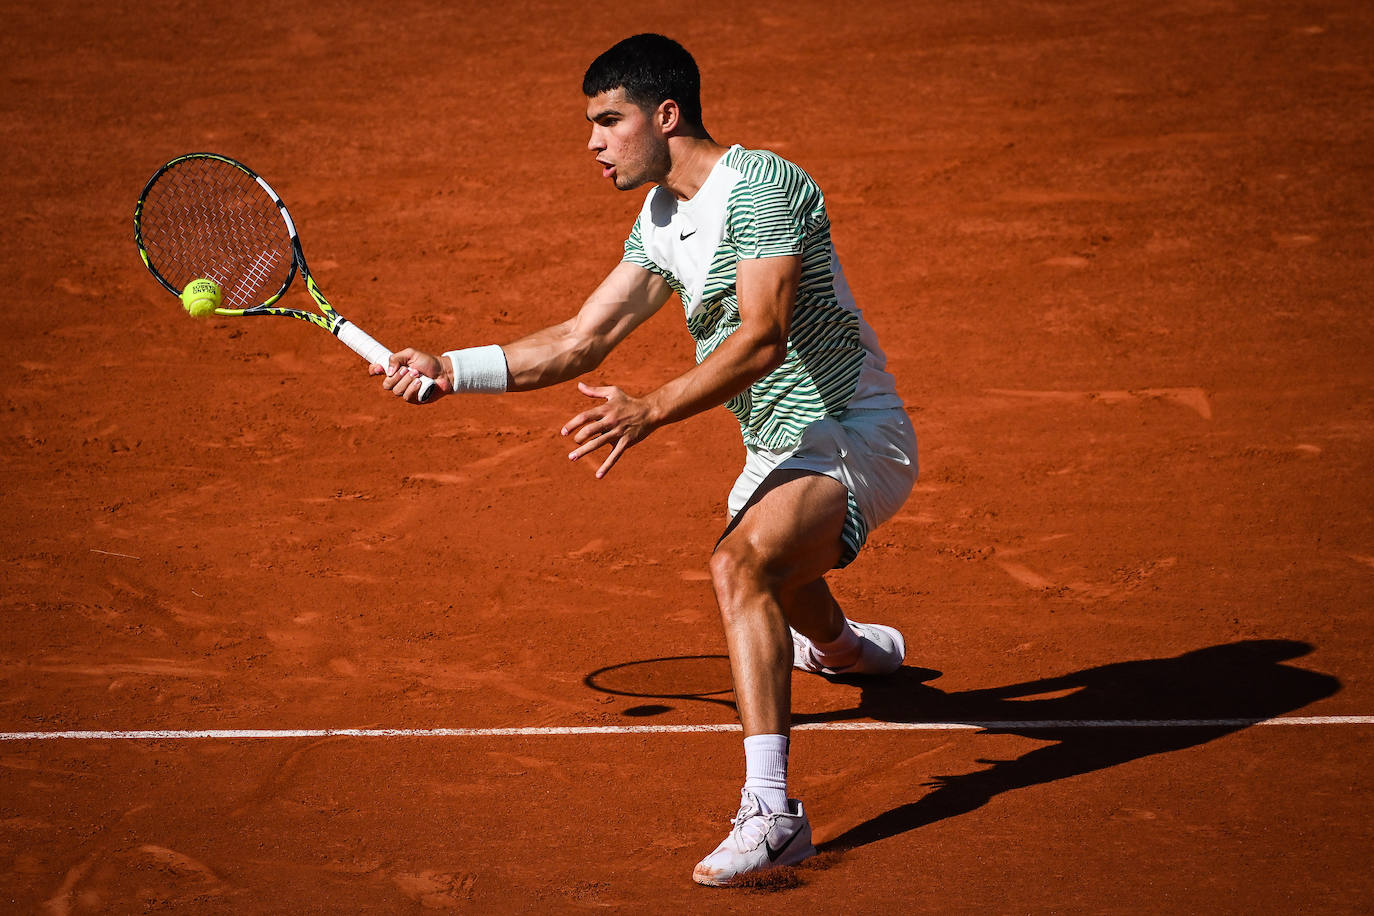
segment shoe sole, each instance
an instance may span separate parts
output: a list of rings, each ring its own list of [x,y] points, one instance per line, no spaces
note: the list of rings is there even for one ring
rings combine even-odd
[[[727,878],[718,879],[713,876],[694,869],[692,877],[693,881],[703,886],[725,888],[767,883],[769,874],[778,869],[797,865],[816,854],[814,845],[809,844],[805,847],[791,849],[778,861],[771,863],[766,867],[743,873]]]

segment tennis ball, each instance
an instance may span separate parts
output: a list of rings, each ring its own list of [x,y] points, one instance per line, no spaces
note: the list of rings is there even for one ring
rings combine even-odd
[[[212,280],[205,278],[199,278],[188,284],[182,292],[180,297],[184,307],[193,317],[202,318],[213,314],[215,309],[219,307],[222,300],[222,293],[220,287]]]

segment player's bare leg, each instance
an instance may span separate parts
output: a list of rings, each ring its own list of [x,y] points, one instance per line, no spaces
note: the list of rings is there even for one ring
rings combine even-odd
[[[705,885],[729,885],[748,875],[774,866],[796,864],[814,853],[809,823],[799,802],[786,798],[786,764],[790,717],[790,684],[794,650],[784,607],[792,603],[796,592],[815,582],[839,560],[847,502],[845,486],[827,477],[808,473],[778,472],[766,479],[716,547],[711,563],[712,578],[721,613],[733,673],[736,699],[744,729],[747,776],[740,807],[727,838],[694,869],[693,879]]]
[[[745,736],[788,733],[790,714],[791,641],[784,607],[797,603],[811,607],[816,601],[797,601],[799,590],[811,587],[838,562],[842,549],[841,536],[847,508],[847,489],[830,477],[804,472],[777,472],[764,481],[754,499],[742,511],[716,549],[711,561],[711,572],[731,662],[737,704]]]
[[[847,490],[834,479],[804,471],[779,471],[767,478],[724,535],[712,560],[712,572],[729,648],[739,709],[746,736],[757,734],[786,734],[790,713],[790,676],[776,667],[779,622],[792,629],[786,652],[797,668],[816,673],[887,674],[899,667],[906,653],[902,634],[890,627],[848,621],[823,578],[841,557],[840,537],[847,510]]]
[[[905,643],[902,634],[894,628],[878,624],[849,622],[831,594],[825,580],[818,580],[794,591],[784,610],[792,630],[793,666],[810,673],[856,675],[880,675],[893,673],[905,658]]]
[[[728,885],[760,870],[800,862],[814,852],[808,820],[800,802],[786,797],[786,775],[790,720],[791,669],[883,673],[899,666],[905,651],[900,634],[890,628],[847,621],[822,577],[840,560],[843,550],[842,534],[848,508],[847,488],[827,476],[784,470],[769,476],[730,526],[712,556],[711,571],[731,661],[737,703],[745,737],[747,779],[730,835],[694,869],[693,879],[703,884]]]
[[[818,579],[795,590],[784,608],[785,615],[791,628],[814,642],[830,643],[839,638],[846,623],[845,617],[824,579]]]

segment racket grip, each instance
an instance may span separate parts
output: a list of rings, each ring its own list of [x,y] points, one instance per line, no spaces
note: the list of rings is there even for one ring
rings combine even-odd
[[[372,364],[378,364],[384,367],[388,366],[392,352],[354,324],[344,319],[336,333],[339,339],[365,360]],[[422,376],[420,390],[417,397],[418,402],[423,404],[430,400],[435,393],[433,379]]]

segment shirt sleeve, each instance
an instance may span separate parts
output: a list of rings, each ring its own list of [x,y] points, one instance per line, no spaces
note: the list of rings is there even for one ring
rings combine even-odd
[[[756,175],[738,185],[733,194],[730,228],[740,259],[754,259],[802,254],[815,203],[815,193],[806,184],[783,172]]]
[[[622,260],[643,268],[666,278],[667,274],[662,268],[649,257],[643,245],[640,225],[642,217],[637,218],[627,239],[624,244],[624,255]]]

